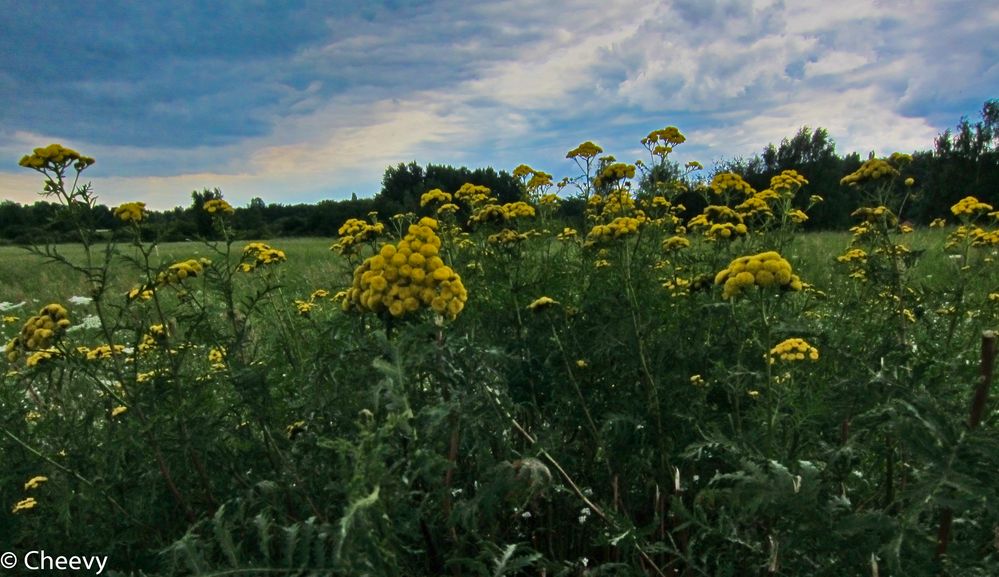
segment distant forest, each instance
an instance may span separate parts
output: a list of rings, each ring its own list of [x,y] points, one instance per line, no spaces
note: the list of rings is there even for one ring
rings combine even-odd
[[[336,237],[339,226],[349,218],[366,218],[369,213],[376,212],[380,221],[400,212],[420,213],[419,197],[434,187],[452,193],[465,183],[488,186],[501,202],[511,202],[525,197],[524,182],[505,171],[436,165],[418,166],[415,162],[387,167],[380,192],[373,197],[337,201],[325,200],[315,204],[274,204],[255,197],[247,206],[235,207],[234,226],[240,238],[313,237]],[[900,217],[917,225],[949,215],[949,207],[967,195],[999,207],[999,100],[993,99],[984,103],[977,121],[962,118],[955,128],[938,135],[931,150],[915,152],[906,174],[915,178],[912,197]],[[849,213],[861,203],[856,190],[839,184],[842,177],[856,170],[867,157],[855,152],[840,156],[826,129],[803,127],[795,135],[769,145],[757,156],[718,162],[712,169],[693,173],[685,183],[689,191],[718,172],[737,172],[756,189],[768,188],[771,177],[787,169],[796,169],[809,180],[802,202],[815,193],[826,200],[812,209],[806,227],[813,230],[844,229],[853,224]],[[61,241],[73,238],[68,224],[61,223],[59,205],[41,200],[27,206],[6,199],[0,205],[0,242],[27,244],[43,239]],[[214,233],[210,216],[201,209],[205,201],[220,195],[221,190],[193,191],[191,205],[166,211],[151,211],[144,229],[150,240],[170,241],[211,237]],[[578,215],[583,208],[571,185],[563,190],[564,201],[559,208],[565,217]],[[116,228],[112,207],[98,206],[94,212],[92,226],[98,230]],[[685,192],[679,198],[692,217],[703,209],[703,201],[697,193]],[[636,194],[649,193],[651,182],[639,180]]]

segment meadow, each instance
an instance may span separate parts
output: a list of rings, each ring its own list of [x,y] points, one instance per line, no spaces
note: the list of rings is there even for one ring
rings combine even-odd
[[[46,188],[79,226],[80,244],[0,249],[0,287],[7,368],[0,384],[0,542],[13,550],[108,555],[109,575],[995,575],[999,568],[998,414],[987,400],[999,315],[999,211],[970,197],[951,207],[951,218],[917,230],[897,217],[914,186],[905,155],[871,159],[842,181],[866,192],[850,232],[801,232],[810,209],[824,200],[808,192],[807,176],[788,170],[757,191],[734,173],[717,173],[699,189],[707,207],[694,218],[681,218],[676,179],[633,190],[637,170],[655,174],[684,136],[670,126],[645,137],[648,165],[610,161],[589,141],[569,153],[581,174],[562,183],[522,165],[523,199],[502,204],[483,185],[425,192],[416,213],[348,220],[335,239],[234,240],[231,205],[219,197],[204,202],[218,239],[158,245],[141,240],[145,206],[137,202],[119,205],[112,240],[95,240],[86,225],[92,191],[67,184],[91,159],[57,145],[38,149],[21,164],[43,174]],[[581,196],[587,212],[576,221],[554,216],[568,193]]]

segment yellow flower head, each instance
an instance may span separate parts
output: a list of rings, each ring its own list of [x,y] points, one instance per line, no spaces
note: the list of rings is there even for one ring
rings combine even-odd
[[[777,252],[770,251],[755,255],[739,257],[731,262],[728,267],[719,272],[715,277],[715,285],[723,285],[723,298],[728,299],[739,295],[749,288],[754,286],[760,289],[779,288],[783,290],[800,291],[803,287],[801,280],[793,274],[790,263],[781,257]]]
[[[341,302],[344,311],[371,312],[399,317],[416,312],[422,308],[430,308],[437,314],[453,319],[463,310],[467,297],[467,292],[458,274],[440,258],[441,240],[435,232],[439,226],[436,220],[424,217],[417,223],[409,226],[407,234],[396,244],[384,244],[377,253],[366,259],[355,271],[352,285]]]
[[[14,514],[20,513],[19,512],[31,509],[37,506],[37,501],[33,497],[29,497],[22,500],[15,504],[11,512]]]
[[[35,476],[30,479],[25,483],[24,488],[25,491],[29,490],[36,489],[42,484],[48,481],[48,478],[44,476]]]
[[[124,222],[129,222],[138,223],[142,221],[146,215],[145,208],[145,203],[141,202],[132,202],[128,203],[125,203],[114,209],[114,216]]]
[[[806,359],[813,361],[818,361],[819,357],[819,353],[818,349],[811,345],[803,339],[799,338],[789,338],[775,346],[770,351],[769,361],[771,364],[779,360],[787,362],[802,361]]]
[[[547,296],[543,296],[538,298],[531,303],[527,307],[528,309],[535,312],[539,312],[547,308],[560,304],[559,302]]]
[[[235,212],[232,206],[228,202],[223,199],[210,199],[203,204],[203,209],[210,214],[227,215],[231,215]]]
[[[602,148],[590,141],[586,141],[567,153],[566,158],[575,158],[579,157],[587,159],[592,159],[603,152]]]

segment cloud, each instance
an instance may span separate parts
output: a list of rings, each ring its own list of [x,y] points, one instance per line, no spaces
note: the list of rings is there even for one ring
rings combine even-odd
[[[674,123],[689,136],[679,155],[706,160],[751,154],[807,125],[827,128],[841,152],[927,148],[935,134],[978,108],[999,83],[999,51],[991,41],[999,30],[999,17],[981,1],[942,5],[924,0],[865,2],[690,0],[652,4],[635,1],[559,4],[516,0],[502,3],[408,2],[363,3],[232,4],[219,17],[202,11],[198,2],[178,3],[176,10],[148,4],[120,3],[52,22],[49,35],[38,34],[44,15],[26,4],[13,7],[11,32],[0,43],[0,173],[0,188],[11,199],[27,182],[15,166],[18,157],[36,146],[59,140],[99,159],[89,173],[110,202],[143,197],[168,204],[187,204],[190,190],[220,185],[236,204],[257,195],[269,201],[307,201],[376,193],[385,166],[410,161],[510,168],[522,162],[558,175],[575,173],[564,152],[590,138],[625,161],[643,152],[637,141],[650,130]]]

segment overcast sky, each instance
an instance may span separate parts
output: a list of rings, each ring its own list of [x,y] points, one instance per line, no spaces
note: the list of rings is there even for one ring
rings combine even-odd
[[[41,187],[40,175],[17,166],[18,159],[36,147],[58,142],[98,159],[86,173],[104,204],[140,199],[156,209],[189,204],[191,190],[218,186],[235,206],[258,196],[269,202],[292,203],[375,195],[386,166],[409,161],[511,170],[522,162],[560,177],[577,173],[566,152],[588,139],[623,161],[644,158],[640,139],[654,129],[676,124],[689,140],[675,151],[675,160],[703,162],[755,154],[805,125],[827,127],[840,153],[929,150],[936,135],[966,116],[975,119],[985,99],[999,97],[999,11],[994,1],[692,0],[665,2],[644,0],[439,2],[186,1],[0,2],[0,198],[32,203]]]

